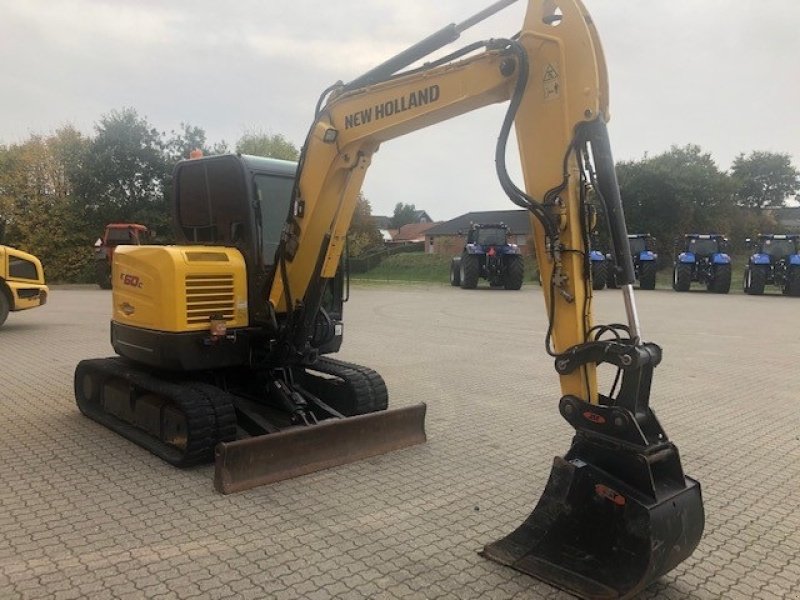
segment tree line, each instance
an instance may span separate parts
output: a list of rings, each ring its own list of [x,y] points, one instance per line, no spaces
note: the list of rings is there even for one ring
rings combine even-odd
[[[0,145],[0,242],[34,253],[44,262],[49,281],[84,282],[93,280],[92,245],[110,222],[142,223],[155,231],[158,242],[172,242],[171,175],[175,164],[196,148],[209,155],[233,151],[296,161],[299,149],[282,135],[253,131],[245,133],[231,149],[224,141],[210,145],[203,128],[183,123],[169,133],[159,131],[133,109],[127,108],[102,115],[89,136],[68,125],[48,135],[32,135],[21,143]],[[734,243],[761,230],[775,230],[776,224],[765,209],[779,207],[800,190],[800,175],[787,154],[762,152],[738,155],[729,171],[722,171],[698,145],[687,145],[650,157],[618,163],[617,168],[629,230],[650,233],[658,238],[661,251],[668,257],[673,238],[685,232],[719,232],[729,234]],[[351,227],[350,252],[356,256],[383,241],[372,218],[369,200],[360,196]],[[401,225],[415,209],[414,205],[397,205],[392,220]]]
[[[660,255],[667,260],[671,255],[673,242],[684,233],[720,233],[729,235],[733,251],[744,251],[744,239],[760,232],[783,232],[769,209],[784,207],[800,189],[800,172],[792,163],[789,154],[759,151],[736,155],[729,171],[722,171],[709,154],[696,145],[691,144],[682,147],[674,146],[665,153],[617,163],[617,173],[629,232],[649,233],[656,237]]]
[[[103,232],[106,224],[116,222],[145,224],[154,232],[157,242],[172,243],[171,175],[175,165],[197,148],[205,155],[236,152],[297,161],[299,150],[282,135],[255,130],[244,133],[231,149],[225,141],[210,145],[203,128],[183,123],[169,133],[159,131],[133,109],[127,108],[103,115],[96,124],[92,135],[85,135],[72,126],[65,126],[48,135],[32,135],[21,143],[0,145],[0,242],[33,253],[42,260],[49,280],[55,282],[93,282],[93,243]],[[379,231],[373,226],[369,201],[361,196],[353,220],[354,238],[350,248],[357,252],[382,240]]]

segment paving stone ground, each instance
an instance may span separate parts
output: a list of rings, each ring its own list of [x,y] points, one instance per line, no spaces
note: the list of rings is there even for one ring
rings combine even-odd
[[[369,365],[385,375],[395,407],[424,400],[429,406],[426,445],[228,497],[213,492],[211,466],[180,472],[80,415],[72,399],[72,372],[80,358],[111,355],[108,333],[110,293],[90,288],[54,289],[47,307],[10,316],[0,335],[0,596],[5,599],[328,598],[569,598],[566,594],[479,557],[478,549],[515,528],[531,510],[547,479],[553,456],[567,451],[572,431],[557,413],[558,380],[542,345],[546,326],[539,289],[464,291],[446,286],[356,286],[347,308],[346,341],[340,358]],[[717,296],[656,291],[638,294],[645,337],[663,345],[664,361],[656,371],[652,403],[669,436],[679,445],[686,473],[702,481],[707,517],[705,534],[695,555],[641,594],[641,599],[800,599],[800,300],[782,297]],[[604,290],[594,300],[599,321],[623,319],[621,294]]]

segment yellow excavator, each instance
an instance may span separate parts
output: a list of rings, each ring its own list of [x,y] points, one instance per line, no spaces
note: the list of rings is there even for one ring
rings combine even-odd
[[[44,272],[40,260],[35,256],[8,246],[0,245],[0,327],[4,324],[10,312],[14,312],[43,306],[47,301],[49,290],[45,282]]]
[[[668,439],[648,404],[653,371],[662,358],[660,347],[643,339],[633,295],[634,271],[606,127],[609,95],[604,57],[592,19],[580,0],[529,0],[523,28],[513,37],[474,43],[417,67],[413,65],[458,38],[462,31],[515,2],[500,0],[462,23],[449,25],[349,83],[336,83],[322,93],[298,163],[235,155],[194,158],[178,164],[174,177],[174,223],[179,246],[120,247],[114,254],[112,344],[119,357],[81,361],[75,372],[75,397],[82,412],[179,467],[215,460],[215,486],[224,494],[423,442],[425,405],[387,411],[387,386],[374,370],[331,358],[343,339],[342,306],[346,296],[346,238],[357,197],[373,155],[383,142],[493,103],[509,103],[494,155],[500,184],[512,201],[530,212],[549,325],[545,344],[561,382],[560,413],[577,431],[567,454],[556,458],[546,488],[529,518],[511,534],[483,548],[483,555],[584,598],[628,598],[690,556],[698,543],[705,523],[700,485],[684,475],[677,449]],[[593,324],[589,236],[596,224],[592,201],[603,204],[628,323]],[[515,126],[525,185],[517,186],[506,171],[506,142]],[[608,395],[599,392],[596,369],[602,362],[615,366],[618,374]]]

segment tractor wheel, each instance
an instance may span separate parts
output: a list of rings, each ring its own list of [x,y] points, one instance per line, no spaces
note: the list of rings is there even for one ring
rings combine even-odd
[[[460,257],[455,257],[451,259],[450,272],[450,284],[453,286],[459,286],[461,281],[460,276]]]
[[[104,261],[97,261],[96,268],[97,282],[100,288],[106,290],[112,288],[111,275],[111,269],[109,264]]]
[[[790,296],[796,297],[800,296],[800,267],[795,266],[789,268],[786,279],[786,283],[785,292]]]
[[[616,278],[616,266],[614,262],[610,261],[606,263],[606,285],[608,289],[618,289],[618,286]]]
[[[521,289],[524,277],[524,258],[520,255],[509,255],[504,258],[504,263],[503,284],[506,290],[517,290]]]
[[[745,270],[744,287],[745,294],[754,295],[762,295],[765,288],[767,276],[767,270],[765,266],[750,266]]]
[[[479,259],[477,255],[465,254],[461,256],[460,265],[460,284],[462,289],[475,289],[477,286],[480,274],[480,270]]]
[[[674,266],[673,281],[673,288],[675,291],[684,292],[690,289],[692,273],[692,264],[679,263]]]
[[[2,326],[6,320],[10,310],[10,304],[2,285],[0,285],[0,326]]]
[[[707,287],[708,291],[719,294],[726,294],[729,292],[731,283],[731,264],[721,264],[715,266],[714,270],[713,279],[709,282]]]
[[[591,263],[592,290],[602,290],[606,285],[607,274],[606,263],[605,261],[595,261]]]
[[[640,268],[640,289],[645,290],[651,290],[655,289],[656,279],[656,266],[655,261],[642,261]]]

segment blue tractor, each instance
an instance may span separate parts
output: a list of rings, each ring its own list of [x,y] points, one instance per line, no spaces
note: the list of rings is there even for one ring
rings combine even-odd
[[[487,279],[491,287],[503,287],[508,290],[519,290],[522,286],[524,274],[524,260],[517,245],[510,242],[508,226],[501,224],[473,224],[467,234],[466,244],[460,257],[454,257],[451,262],[450,273],[450,281],[452,286],[459,286],[464,289],[475,289],[480,278]]]
[[[649,234],[629,234],[628,238],[634,266],[635,276],[639,283],[640,290],[651,290],[655,289],[656,282],[657,260],[658,255],[655,251],[655,247],[656,239]],[[607,276],[607,284],[609,288],[617,288],[617,284],[615,274],[616,268],[610,268],[611,272]]]
[[[756,240],[746,239],[747,243],[754,251],[750,257],[744,273],[744,290],[747,294],[756,295],[762,295],[766,285],[770,284],[779,287],[783,293],[792,296],[800,296],[800,234],[760,234]]]
[[[682,243],[676,242],[675,256],[673,270],[673,290],[682,292],[689,291],[692,282],[698,282],[706,285],[708,291],[714,293],[725,294],[729,292],[731,283],[731,258],[726,252],[728,244],[727,238],[718,234],[686,234],[683,239]]]

